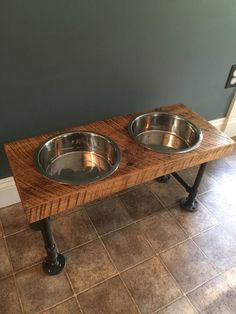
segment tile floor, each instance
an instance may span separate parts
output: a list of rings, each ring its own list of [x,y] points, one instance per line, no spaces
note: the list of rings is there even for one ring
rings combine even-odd
[[[58,276],[49,277],[42,272],[41,263],[45,253],[40,233],[33,231],[27,226],[21,204],[0,209],[0,314],[23,313],[58,313],[110,314],[114,313],[127,314],[139,313],[180,314],[203,313],[236,313],[236,200],[234,196],[236,183],[236,150],[231,156],[209,164],[203,180],[198,198],[199,210],[193,213],[182,210],[178,205],[178,200],[186,194],[182,187],[173,178],[166,184],[153,181],[121,193],[111,198],[58,215],[52,222],[55,240],[60,251],[64,253],[67,263],[65,271]],[[181,175],[190,182],[194,179],[196,168],[182,171]]]

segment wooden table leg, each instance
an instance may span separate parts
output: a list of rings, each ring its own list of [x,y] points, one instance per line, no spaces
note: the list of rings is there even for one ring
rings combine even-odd
[[[41,231],[43,238],[47,255],[44,260],[42,264],[43,269],[46,274],[51,275],[56,275],[58,274],[64,269],[65,265],[65,259],[63,255],[59,253],[58,253],[53,237],[50,222],[50,217],[43,219],[36,222],[30,225],[32,229],[37,231]]]

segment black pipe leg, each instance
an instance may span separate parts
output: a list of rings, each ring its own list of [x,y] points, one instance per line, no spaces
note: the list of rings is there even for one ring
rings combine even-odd
[[[157,181],[160,183],[165,183],[169,181],[171,177],[171,175],[170,174],[166,174],[168,175],[161,176],[155,179]]]
[[[195,212],[193,211],[197,211],[198,207],[198,204],[195,198],[196,198],[198,192],[198,188],[201,182],[207,163],[204,163],[200,165],[198,172],[193,185],[189,190],[189,195],[185,198],[181,199],[180,202],[181,207],[188,211]]]
[[[40,230],[42,234],[44,241],[45,247],[47,254],[42,264],[43,269],[46,274],[51,275],[56,275],[58,274],[64,269],[65,265],[65,260],[64,256],[57,251],[55,243],[53,237],[51,229],[50,220],[50,218],[46,218],[39,221],[32,224],[31,223],[31,228],[34,230]]]

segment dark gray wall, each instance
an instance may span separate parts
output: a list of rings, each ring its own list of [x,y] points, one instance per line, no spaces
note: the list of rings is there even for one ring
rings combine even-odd
[[[236,47],[235,34],[236,4],[235,0],[72,0],[42,0],[38,1],[26,0],[1,0],[0,7],[0,119],[0,144],[13,140],[94,120],[171,103],[183,102],[208,119],[225,116],[233,90],[224,90],[224,85],[231,64],[236,63]],[[0,158],[0,177],[9,176],[10,172],[1,149]]]

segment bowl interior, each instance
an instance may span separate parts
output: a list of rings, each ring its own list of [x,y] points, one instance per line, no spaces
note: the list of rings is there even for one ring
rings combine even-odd
[[[202,139],[202,133],[200,129],[190,121],[180,116],[166,113],[151,112],[137,117],[130,122],[129,128],[129,132],[132,137],[141,145],[147,148],[158,152],[171,153],[181,153],[190,151],[194,149],[199,146]]]
[[[120,160],[120,151],[118,146],[110,139],[99,134],[88,132],[73,132],[69,133],[64,133],[52,138],[40,145],[35,154],[35,163],[39,171],[44,175],[52,179],[63,183],[72,184],[83,184],[88,183],[102,179],[110,175],[118,168]]]

